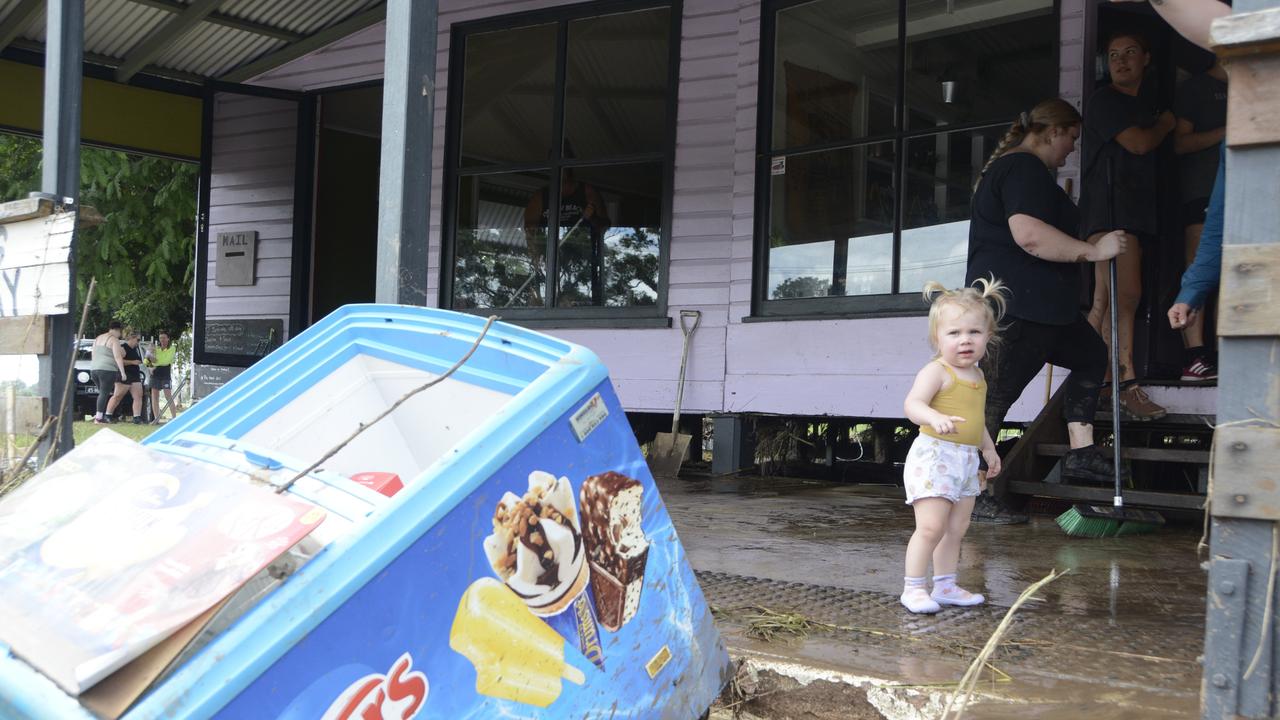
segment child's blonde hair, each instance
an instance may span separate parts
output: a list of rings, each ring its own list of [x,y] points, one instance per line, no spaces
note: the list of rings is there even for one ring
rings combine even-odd
[[[937,331],[943,307],[955,305],[966,311],[974,311],[985,317],[992,342],[997,339],[998,323],[1004,314],[1006,305],[1005,293],[1007,289],[1003,283],[993,277],[976,279],[972,286],[955,289],[949,289],[937,281],[928,281],[923,288],[923,296],[926,301],[931,303],[929,314],[929,342],[934,351],[938,352]]]

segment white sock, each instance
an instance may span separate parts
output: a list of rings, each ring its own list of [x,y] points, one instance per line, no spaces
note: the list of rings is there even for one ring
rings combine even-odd
[[[929,614],[938,612],[941,608],[939,604],[928,595],[924,577],[904,577],[904,590],[899,600],[911,613],[922,614]]]
[[[969,592],[956,584],[956,577],[955,573],[933,576],[933,590],[930,597],[940,604],[959,606],[971,606],[983,603],[985,599],[983,595]]]

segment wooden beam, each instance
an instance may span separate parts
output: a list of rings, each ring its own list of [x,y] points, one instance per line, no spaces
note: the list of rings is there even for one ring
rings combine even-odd
[[[383,20],[386,16],[386,5],[384,3],[298,41],[234,69],[217,79],[231,83],[242,83],[312,52],[340,39]]]
[[[205,22],[280,40],[288,43],[297,42],[306,36],[285,29],[265,24],[242,19],[216,12],[211,12],[204,20]],[[184,3],[173,0],[129,0],[133,3],[174,13],[180,13],[186,10],[188,6]]]
[[[12,42],[20,36],[22,30],[30,24],[44,7],[44,0],[22,0],[17,6],[10,11],[4,22],[0,24],[0,50],[5,49]]]
[[[1236,426],[1232,427],[1219,427],[1216,432],[1213,455],[1212,511],[1215,516],[1238,517],[1276,521],[1280,519],[1280,478],[1276,475],[1280,464],[1280,428]]]
[[[1224,59],[1256,54],[1274,54],[1280,52],[1280,8],[1270,8],[1262,10],[1229,15],[1215,19],[1211,25],[1210,40],[1215,53]]]
[[[126,83],[140,70],[204,19],[220,4],[223,0],[194,0],[187,8],[171,21],[152,33],[131,52],[116,71],[116,82]]]
[[[1111,506],[1114,494],[1114,488],[1071,485],[1015,480],[1008,483],[1011,492],[1027,495],[1031,495],[1089,502]],[[1199,510],[1203,508],[1205,499],[1202,495],[1191,494],[1125,490],[1124,497],[1126,506],[1141,506],[1188,510]]]
[[[0,203],[0,224],[12,223],[52,214],[54,210],[54,204],[51,199],[40,197],[30,197],[23,199]]]
[[[1223,246],[1222,269],[1223,281],[1220,288],[1217,322],[1219,335],[1223,337],[1264,336],[1280,335],[1280,310],[1274,303],[1280,299],[1280,244],[1250,244],[1246,245],[1227,245]]]
[[[49,345],[49,325],[47,316],[39,315],[0,318],[0,355],[43,355],[48,353]]]
[[[39,433],[47,414],[48,401],[44,397],[23,395],[16,398],[15,426],[14,430],[16,434],[33,436]],[[8,427],[8,404],[6,398],[0,393],[0,434]]]

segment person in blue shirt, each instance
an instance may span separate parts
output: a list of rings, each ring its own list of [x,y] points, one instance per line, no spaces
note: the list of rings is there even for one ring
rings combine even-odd
[[[1179,292],[1168,312],[1168,316],[1172,329],[1183,329],[1197,316],[1207,297],[1220,283],[1225,200],[1225,144],[1221,150],[1217,172],[1206,215],[1199,246],[1194,259],[1183,274]]]

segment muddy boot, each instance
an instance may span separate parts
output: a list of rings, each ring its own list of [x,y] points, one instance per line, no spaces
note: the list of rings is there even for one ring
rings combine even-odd
[[[1167,415],[1167,410],[1150,399],[1143,388],[1135,383],[1131,384],[1122,384],[1120,391],[1120,409],[1124,418],[1133,421],[1145,422],[1159,419]],[[1110,398],[1104,407],[1110,408]]]
[[[976,496],[974,505],[971,515],[971,522],[1001,525],[1020,524],[1030,521],[1027,515],[1013,511],[988,493],[984,492]]]
[[[1114,477],[1112,449],[1091,445],[1081,448],[1069,450],[1065,453],[1061,462],[1061,474],[1064,479],[1083,483],[1107,485],[1114,484]],[[1121,467],[1122,480],[1128,479],[1127,468]]]

